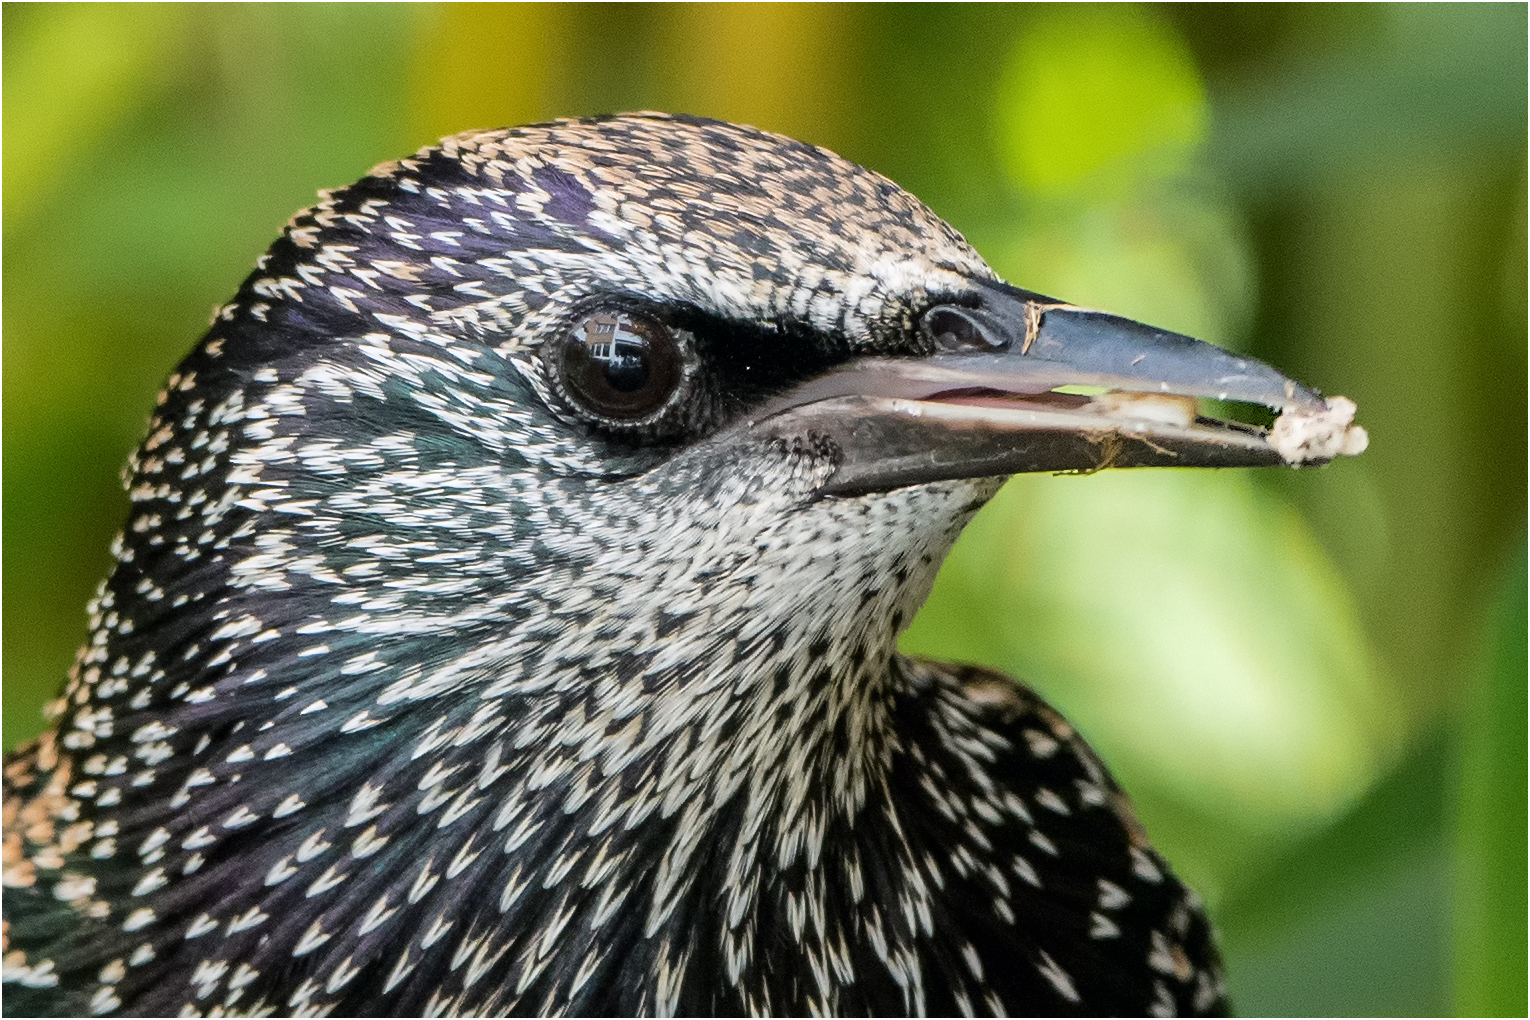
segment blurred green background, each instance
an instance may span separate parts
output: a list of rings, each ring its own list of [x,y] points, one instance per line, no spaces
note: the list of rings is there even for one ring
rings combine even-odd
[[[756,124],[825,145],[902,183],[949,219],[1013,282],[1248,351],[1323,389],[1356,398],[1373,443],[1363,458],[1304,472],[1161,472],[1018,478],[968,530],[906,642],[912,650],[989,662],[1026,678],[1074,718],[1117,771],[1166,854],[1206,895],[1222,932],[1235,1005],[1246,1014],[1526,1013],[1526,8],[1520,5],[822,6],[809,5],[127,6],[6,4],[3,13],[3,597],[4,743],[32,736],[84,633],[83,606],[109,562],[107,544],[126,511],[117,471],[142,431],[158,385],[294,210],[379,163],[458,130],[641,107],[679,110]]]

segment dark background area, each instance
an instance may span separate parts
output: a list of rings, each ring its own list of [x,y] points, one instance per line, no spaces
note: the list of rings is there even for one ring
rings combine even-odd
[[[659,107],[743,121],[825,145],[900,182],[948,218],[1013,282],[1245,350],[1320,388],[1354,397],[1373,444],[1360,459],[1299,472],[1144,473],[1015,480],[968,531],[906,641],[910,649],[989,662],[1024,677],[1079,722],[1133,795],[1156,842],[1208,899],[1223,935],[1234,1002],[1242,1012],[1280,1014],[1524,1014],[1526,1007],[1526,8],[1519,5],[696,5],[232,6],[7,4],[4,8],[3,676],[5,745],[34,736],[85,632],[83,606],[110,563],[107,547],[127,508],[117,478],[163,379],[292,213],[327,188],[454,131],[614,110]]]

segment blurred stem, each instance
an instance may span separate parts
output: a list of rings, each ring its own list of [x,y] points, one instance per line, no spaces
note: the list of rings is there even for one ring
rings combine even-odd
[[[1455,1007],[1458,1016],[1523,1016],[1527,1008],[1526,958],[1527,954],[1527,770],[1526,725],[1527,601],[1526,550],[1523,537],[1495,599],[1482,662],[1465,720],[1461,758],[1456,854]]]

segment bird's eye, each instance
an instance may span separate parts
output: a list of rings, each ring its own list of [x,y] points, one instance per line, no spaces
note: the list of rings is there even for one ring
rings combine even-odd
[[[648,417],[663,407],[682,380],[681,355],[671,330],[659,321],[625,311],[600,310],[585,315],[575,324],[562,347],[559,370],[567,393],[587,410],[604,418],[620,421],[634,421]]]

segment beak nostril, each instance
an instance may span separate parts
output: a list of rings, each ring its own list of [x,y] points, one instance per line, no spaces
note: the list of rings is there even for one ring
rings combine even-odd
[[[1006,347],[1009,339],[1003,332],[993,329],[970,312],[960,307],[946,305],[931,309],[923,318],[923,327],[939,349],[949,352],[998,351]]]

